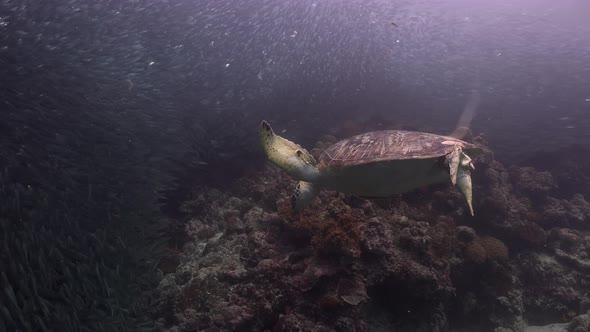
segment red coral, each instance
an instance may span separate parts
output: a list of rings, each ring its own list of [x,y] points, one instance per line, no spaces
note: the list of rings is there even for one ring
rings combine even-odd
[[[478,237],[476,238],[468,244],[465,248],[465,255],[467,259],[475,263],[482,263],[489,259],[499,261],[508,259],[508,249],[504,243],[500,240],[493,237],[487,236],[482,238]]]
[[[479,239],[479,244],[485,249],[487,258],[495,260],[504,260],[508,259],[508,249],[502,241],[498,239],[493,237],[488,236]]]
[[[533,246],[534,247],[538,247],[546,243],[547,235],[545,231],[539,226],[534,223],[528,222],[514,227],[516,235],[518,241],[523,241],[527,247]]]
[[[430,254],[436,261],[441,260],[446,260],[452,253],[456,246],[456,237],[455,239],[456,227],[454,221],[450,218],[440,218],[440,221],[433,226],[428,232],[432,239],[430,249]]]
[[[289,232],[296,238],[308,238],[309,241],[318,252],[324,254],[343,254],[355,257],[359,257],[361,252],[360,248],[361,236],[359,232],[359,227],[362,223],[363,217],[358,211],[351,209],[340,200],[330,197],[326,194],[321,197],[330,199],[325,210],[316,205],[300,212],[294,212],[291,208],[290,203],[287,199],[282,199],[277,202],[278,210],[280,216],[286,219],[295,232]]]
[[[465,249],[465,255],[467,259],[475,263],[482,263],[486,260],[487,256],[487,254],[485,248],[479,243],[480,242],[475,240],[470,243],[469,243]]]

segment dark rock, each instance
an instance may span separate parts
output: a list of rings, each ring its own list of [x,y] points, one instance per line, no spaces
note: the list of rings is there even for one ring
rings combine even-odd
[[[590,331],[590,314],[583,314],[573,319],[567,327],[567,331],[570,332],[585,332]]]
[[[351,305],[357,305],[368,298],[367,297],[366,289],[364,283],[357,278],[355,279],[341,278],[338,283],[338,296],[345,302]]]
[[[467,243],[471,241],[476,238],[476,233],[474,229],[470,227],[466,226],[460,226],[458,227],[457,228],[457,236],[460,241]]]
[[[557,185],[553,179],[552,175],[548,172],[540,172],[531,167],[520,167],[512,166],[509,170],[512,181],[516,189],[521,191],[528,195],[530,195],[536,199],[539,199],[546,195],[551,191],[557,188]]]

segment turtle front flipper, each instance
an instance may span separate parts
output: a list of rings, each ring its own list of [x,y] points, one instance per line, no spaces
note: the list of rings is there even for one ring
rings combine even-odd
[[[457,146],[456,144],[451,153],[447,155],[447,160],[449,168],[451,181],[453,185],[456,185],[457,181],[457,174],[459,167],[461,159],[462,152],[462,148],[458,145]]]
[[[447,157],[447,161],[449,166],[450,177],[453,184],[458,186],[459,190],[466,199],[471,215],[474,215],[472,204],[472,186],[470,170],[475,169],[471,158],[463,152],[461,146],[457,145]]]
[[[313,199],[317,195],[319,191],[317,186],[312,183],[303,181],[299,181],[291,196],[291,200],[292,210],[299,211],[306,207]]]
[[[462,194],[465,198],[470,211],[470,215],[474,216],[474,213],[472,203],[472,185],[471,176],[469,168],[465,167],[461,167],[458,169],[457,180],[458,188]]]
[[[474,216],[474,213],[472,203],[472,184],[470,170],[476,169],[475,168],[470,157],[465,154],[466,153],[461,152],[461,160],[457,169],[457,185],[460,191],[465,198],[470,211],[470,215]]]

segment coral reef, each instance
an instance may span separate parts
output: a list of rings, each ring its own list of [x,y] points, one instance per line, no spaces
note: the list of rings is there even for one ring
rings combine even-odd
[[[297,212],[291,210],[289,196],[295,182],[272,165],[255,174],[239,179],[232,187],[222,191],[207,187],[195,187],[193,196],[184,205],[188,241],[183,248],[178,268],[165,276],[159,287],[160,296],[154,314],[162,329],[170,331],[370,331],[374,330],[407,331],[528,331],[532,328],[560,324],[563,329],[580,330],[585,323],[584,315],[588,309],[589,235],[586,231],[587,203],[582,195],[574,195],[571,199],[559,198],[559,184],[550,174],[527,167],[505,167],[488,153],[479,159],[474,176],[476,217],[469,217],[459,192],[443,185],[406,194],[388,200],[372,201],[323,190],[307,209]]]
[[[590,147],[578,144],[573,145],[557,150],[540,152],[524,160],[522,164],[529,166],[534,166],[537,170],[548,171],[559,185],[559,195],[563,197],[570,197],[575,194],[581,194],[586,197],[590,197],[590,175],[588,171],[590,168]]]
[[[290,181],[276,169],[267,169],[268,179],[279,178],[285,181],[266,181],[253,178],[244,179],[237,187],[245,191],[241,198],[214,190],[196,190],[205,193],[186,203],[185,207],[189,214],[187,231],[194,239],[185,245],[182,261],[176,272],[166,275],[160,286],[162,297],[156,310],[162,324],[173,330],[185,331],[218,328],[224,330],[261,330],[290,331],[312,326],[329,331],[334,329],[363,331],[369,329],[362,309],[373,296],[384,304],[403,295],[413,302],[396,309],[400,312],[414,311],[412,318],[400,323],[409,326],[436,326],[441,323],[439,309],[450,296],[449,265],[439,263],[451,255],[453,230],[448,219],[442,218],[431,226],[428,222],[414,222],[391,211],[376,209],[368,202],[349,205],[341,194],[322,192],[309,208],[298,214],[291,210],[286,189]],[[407,293],[406,282],[422,286],[421,294]],[[281,192],[273,206],[262,193]],[[432,310],[430,321],[421,322],[421,311]],[[266,183],[258,195],[262,183]],[[258,197],[257,203],[250,197]]]

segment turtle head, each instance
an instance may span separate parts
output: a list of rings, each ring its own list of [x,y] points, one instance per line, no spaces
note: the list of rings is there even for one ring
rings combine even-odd
[[[275,134],[271,127],[266,121],[262,121],[259,128],[259,132],[260,140],[266,154],[272,163],[285,171],[295,179],[312,182],[316,181],[319,176],[319,172],[316,161],[310,153],[299,145]]]

